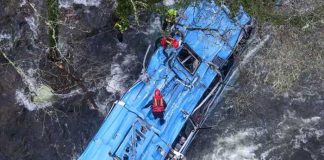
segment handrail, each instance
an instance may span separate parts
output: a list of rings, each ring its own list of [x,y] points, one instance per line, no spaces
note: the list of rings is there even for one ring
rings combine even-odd
[[[143,66],[142,73],[144,73],[146,69],[146,66],[145,66],[148,53],[151,47],[151,45],[149,45],[146,51],[143,62]]]
[[[195,109],[192,113],[194,113],[203,106],[206,101],[210,98],[221,83],[223,80],[223,76],[218,68],[214,68],[215,66],[211,63],[207,63],[210,65],[214,66],[213,69],[220,77],[220,83],[219,83],[216,85],[215,86],[211,91],[204,99]]]

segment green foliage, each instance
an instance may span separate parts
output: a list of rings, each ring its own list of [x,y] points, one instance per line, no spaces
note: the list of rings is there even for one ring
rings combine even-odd
[[[146,12],[151,12],[160,14],[166,17],[169,7],[162,5],[163,0],[117,0],[116,16],[117,15],[119,19],[120,20],[116,23],[123,21],[127,21],[128,23],[130,16],[134,16],[136,14],[134,8],[133,4],[134,4],[136,9],[137,9],[137,13]],[[193,2],[198,2],[201,0],[179,0],[172,8],[178,9],[180,8],[184,8]]]
[[[118,30],[122,33],[128,29],[129,24],[128,20],[122,19],[120,20],[119,21],[115,23],[114,28]]]
[[[276,6],[276,0],[213,0],[219,4],[223,3],[228,6],[231,12],[231,16],[234,16],[237,12],[241,4],[247,12],[254,17],[258,19],[261,24],[265,22],[270,22],[276,25],[280,25],[287,24],[297,27],[301,27],[305,25],[311,21],[312,22],[319,21],[321,17],[324,13],[324,6],[320,6],[313,12],[308,14],[302,15],[284,15],[275,11],[274,9]],[[169,8],[165,6],[161,5],[162,0],[132,0],[138,9],[138,13],[146,11],[158,13],[164,16],[166,15]],[[132,5],[131,0],[117,0],[118,4],[116,12],[119,18],[124,21],[128,21],[129,17],[134,15],[134,9]],[[179,9],[184,8],[190,4],[197,2],[202,2],[199,0],[180,0],[171,8]]]
[[[121,19],[128,19],[129,16],[132,15],[133,11],[134,13],[133,9],[132,4],[130,0],[117,0],[118,5],[116,11],[117,16]]]
[[[131,16],[135,16],[135,12],[133,4],[134,4],[136,9],[137,9],[137,13],[146,12],[151,12],[160,14],[166,17],[169,7],[162,5],[162,0],[117,0],[117,4],[116,15],[117,15],[119,19],[117,23],[122,22],[127,22],[129,25],[129,17]],[[172,8],[178,9],[188,5],[194,0],[181,0],[175,4]],[[197,0],[195,0],[195,1],[199,1]]]
[[[175,22],[177,14],[177,11],[174,9],[169,9],[167,12],[165,20],[169,23],[174,22]]]
[[[137,6],[141,9],[146,7],[144,6],[148,4],[138,0],[117,0],[117,5],[118,3],[116,10],[116,14],[118,18],[118,20],[114,25],[115,28],[121,32],[124,32],[129,26],[129,17],[133,15],[135,16],[136,22],[137,20],[137,15],[136,15],[138,11],[136,10]]]
[[[56,44],[58,37],[58,26],[57,22],[59,17],[59,4],[58,0],[47,0],[48,6],[48,14],[49,32],[49,44],[50,48],[55,48],[57,43]]]
[[[149,5],[147,9],[148,11],[156,13],[163,15],[165,15],[167,13],[168,7],[160,5]]]

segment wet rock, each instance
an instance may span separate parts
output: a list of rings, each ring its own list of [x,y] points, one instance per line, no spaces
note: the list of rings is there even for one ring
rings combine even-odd
[[[32,97],[32,101],[35,103],[46,103],[56,101],[54,100],[58,97],[55,98],[54,92],[53,89],[48,86],[43,85],[39,87],[35,93],[35,96]]]
[[[8,65],[6,60],[0,57],[0,125],[0,159],[33,159],[75,159],[80,155],[97,131],[112,103],[122,95],[125,91],[138,78],[147,45],[154,44],[159,26],[159,19],[146,14],[140,16],[142,26],[132,26],[124,34],[124,39],[122,43],[117,40],[117,31],[113,29],[112,12],[116,5],[114,1],[88,1],[60,0],[58,47],[62,60],[55,62],[48,60],[47,56],[49,52],[48,40],[47,9],[46,1],[32,0],[26,1],[10,0],[0,0],[0,4],[5,6],[0,12],[0,50],[5,52],[26,74],[28,78],[39,85],[49,85],[61,98],[53,103],[50,107],[38,110],[28,111],[22,104],[17,104],[15,98],[17,90],[28,94],[20,76]],[[238,81],[239,88],[229,93],[219,110],[213,113],[207,123],[218,125],[213,130],[203,131],[199,134],[189,151],[188,157],[195,159],[223,156],[224,159],[235,155],[252,158],[261,158],[288,159],[291,154],[309,159],[309,154],[299,150],[298,145],[305,147],[312,151],[312,155],[322,160],[323,140],[322,129],[324,124],[321,118],[323,114],[323,82],[319,73],[323,73],[323,64],[318,53],[322,53],[322,27],[320,23],[302,31],[290,26],[273,27],[268,25],[258,31],[261,36],[268,34],[272,35],[271,40],[246,67],[241,70],[241,75]],[[95,100],[101,112],[89,109],[89,102],[85,93],[81,91],[71,74],[83,83]],[[284,82],[287,84],[282,92],[272,85]],[[304,2],[311,5],[304,10],[312,10],[316,1]],[[284,78],[291,74],[298,75],[293,79]],[[302,3],[298,1],[295,8],[303,8]],[[238,146],[230,140],[237,138]],[[284,14],[296,13],[288,9]],[[296,1],[283,1],[283,6],[287,3],[291,3]],[[67,71],[62,73],[62,67]],[[282,77],[277,77],[279,72]],[[216,152],[219,147],[221,152]],[[229,108],[225,106],[234,106]]]
[[[310,153],[304,150],[298,149],[300,150],[298,150],[292,154],[292,156],[288,159],[295,160],[309,160],[313,159]]]
[[[39,110],[28,111],[25,103],[17,103],[17,92],[26,98],[30,97],[31,93],[22,82],[23,80],[2,56],[0,59],[0,71],[2,79],[0,85],[0,159],[24,159],[28,160],[57,159],[75,159],[80,155],[96,132],[113,102],[121,96],[126,88],[130,87],[137,78],[141,70],[141,64],[146,48],[154,37],[146,33],[146,24],[151,19],[149,15],[141,16],[142,27],[132,26],[130,30],[126,31],[123,44],[117,41],[117,32],[113,29],[112,14],[115,5],[114,1],[82,1],[60,0],[60,8],[58,38],[58,49],[61,60],[54,62],[48,59],[49,50],[48,19],[47,1],[32,0],[28,1],[13,1],[1,0],[0,3],[6,7],[0,11],[0,50],[5,51],[9,58],[26,74],[26,78],[35,85],[35,90],[39,92],[33,101],[42,102],[52,101],[52,91],[60,97],[48,106]],[[101,112],[89,109],[88,95],[92,95],[98,105]],[[75,79],[80,80],[89,91],[87,94],[83,92]],[[107,89],[107,85],[115,81],[120,88],[114,89]],[[31,102],[33,106],[38,104]],[[49,86],[37,88],[45,85]]]

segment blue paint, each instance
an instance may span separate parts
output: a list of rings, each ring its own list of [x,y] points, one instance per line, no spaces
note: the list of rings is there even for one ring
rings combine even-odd
[[[146,71],[150,78],[148,82],[139,81],[123,95],[123,96],[113,107],[112,111],[107,117],[99,130],[79,159],[82,160],[112,160],[114,156],[122,159],[126,154],[129,159],[142,159],[149,160],[164,159],[169,151],[171,146],[188,119],[184,112],[191,114],[199,102],[203,95],[214,79],[220,76],[209,64],[217,57],[226,61],[231,55],[241,35],[244,25],[250,22],[251,18],[241,9],[235,18],[230,18],[224,8],[218,6],[213,3],[202,2],[196,6],[190,6],[185,10],[176,27],[184,34],[183,44],[186,43],[195,53],[200,60],[200,64],[197,69],[193,74],[189,73],[177,59],[178,53],[182,49],[183,45],[176,49],[166,49],[167,57],[163,53],[163,48],[158,48],[152,57]],[[166,122],[161,126],[158,119],[154,119],[150,108],[143,108],[152,100],[155,88],[160,89],[167,104],[165,115]],[[205,28],[203,29],[193,30],[192,28]]]

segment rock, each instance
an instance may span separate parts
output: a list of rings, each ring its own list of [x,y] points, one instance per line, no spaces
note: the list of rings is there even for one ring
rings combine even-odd
[[[57,98],[57,96],[55,96],[53,89],[48,86],[44,85],[40,86],[42,87],[39,87],[34,96],[32,96],[32,101],[35,103],[43,103],[52,102],[56,100]]]
[[[123,43],[119,43],[117,39],[117,32],[113,29],[112,14],[115,5],[115,1],[106,1],[98,0],[94,1],[60,0],[60,8],[58,36],[58,48],[69,65],[56,64],[47,58],[49,42],[47,19],[48,10],[47,1],[33,0],[24,1],[20,0],[0,0],[0,4],[6,9],[0,10],[0,51],[6,51],[9,58],[13,61],[31,78],[36,87],[36,92],[31,103],[42,107],[44,103],[56,101],[47,108],[38,107],[38,110],[30,111],[15,99],[18,90],[29,103],[30,93],[15,70],[4,58],[0,55],[0,71],[1,75],[0,88],[0,159],[53,160],[60,159],[64,160],[77,159],[84,149],[89,141],[96,133],[105,115],[95,110],[90,110],[86,97],[74,80],[61,70],[66,70],[78,79],[82,80],[91,93],[99,107],[107,110],[119,96],[119,92],[110,93],[106,91],[107,79],[112,79],[113,66],[119,63],[120,76],[124,77],[119,83],[124,88],[128,88],[137,79],[142,67],[141,63],[148,44],[152,38],[151,34],[146,34],[146,24],[151,15],[141,15],[140,20],[143,25],[139,28],[135,26],[126,31]],[[56,99],[58,95],[53,94],[53,90],[60,95],[60,99]],[[47,84],[37,88],[38,83]],[[36,71],[29,75],[29,70]]]

